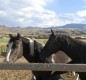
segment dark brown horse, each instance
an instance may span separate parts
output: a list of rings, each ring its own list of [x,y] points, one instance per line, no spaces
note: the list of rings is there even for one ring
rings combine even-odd
[[[60,50],[66,53],[72,60],[71,64],[72,63],[81,63],[82,65],[82,63],[86,64],[86,43],[72,38],[64,34],[56,34],[56,36],[52,30],[51,31],[52,33],[49,38],[47,42],[41,52],[40,57],[40,58],[46,62],[47,61],[47,57],[48,57],[54,53],[55,53]],[[80,75],[81,80],[86,80],[86,73],[79,73]]]

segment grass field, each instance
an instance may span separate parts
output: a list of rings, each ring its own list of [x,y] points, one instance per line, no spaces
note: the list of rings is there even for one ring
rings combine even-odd
[[[9,39],[10,38],[1,38],[0,41],[0,45],[6,45]]]

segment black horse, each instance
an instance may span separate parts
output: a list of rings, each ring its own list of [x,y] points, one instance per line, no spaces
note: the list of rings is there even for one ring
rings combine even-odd
[[[54,53],[55,53],[60,50],[61,50],[67,54],[72,60],[71,64],[72,63],[82,63],[86,64],[86,43],[73,38],[71,38],[71,37],[64,34],[58,34],[60,33],[54,34],[55,33],[51,30],[52,33],[49,37],[49,39],[46,43],[44,47],[41,52],[40,57],[41,59],[45,61],[46,59],[47,61],[47,57]],[[79,73],[81,80],[86,80],[86,73]]]
[[[20,34],[17,34],[17,36],[14,36],[10,34],[9,37],[10,35],[10,39],[7,45],[7,53],[6,57],[4,61],[7,62],[12,62],[13,63],[17,60],[23,56],[24,56],[27,61],[33,63],[33,62],[36,63],[43,63],[45,62],[41,60],[39,56],[40,53],[43,47],[42,44],[41,44],[35,40],[33,40],[22,37],[21,36]],[[59,80],[60,77],[61,79],[60,75],[57,74],[59,73],[51,74],[53,72],[49,71],[33,71],[31,72],[35,75],[36,79],[37,80]],[[57,55],[58,59],[57,63],[58,62],[66,63],[70,61],[69,57],[68,59],[67,56],[62,53],[62,55]],[[59,56],[61,58],[61,56],[63,55],[63,58],[62,56],[63,59],[60,59],[59,60]],[[56,59],[54,59],[52,60],[48,60],[52,62],[54,62],[52,61]],[[54,54],[53,59],[55,57],[56,58]],[[34,77],[33,79],[35,80]]]

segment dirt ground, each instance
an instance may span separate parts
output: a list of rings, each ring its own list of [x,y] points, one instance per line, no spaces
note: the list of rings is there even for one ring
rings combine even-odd
[[[32,78],[31,74],[32,74],[30,70],[0,70],[0,80],[31,80],[31,76]],[[66,73],[61,75],[64,77],[64,80],[75,80],[75,77],[77,76],[75,76],[70,72]],[[23,58],[22,58],[18,60],[17,63],[29,63]],[[4,58],[0,58],[0,62],[2,62]]]

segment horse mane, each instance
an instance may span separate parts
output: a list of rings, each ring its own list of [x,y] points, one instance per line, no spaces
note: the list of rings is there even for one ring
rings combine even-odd
[[[82,45],[86,45],[86,43],[78,39],[73,38],[69,36],[68,39],[72,40],[70,41],[72,42],[76,44],[76,43]]]
[[[82,45],[86,45],[86,43],[77,39],[70,37],[69,35],[63,34],[59,33],[61,34],[57,34],[56,37],[57,39],[58,37],[61,41],[66,40],[69,46],[70,45],[75,45],[76,43]]]

